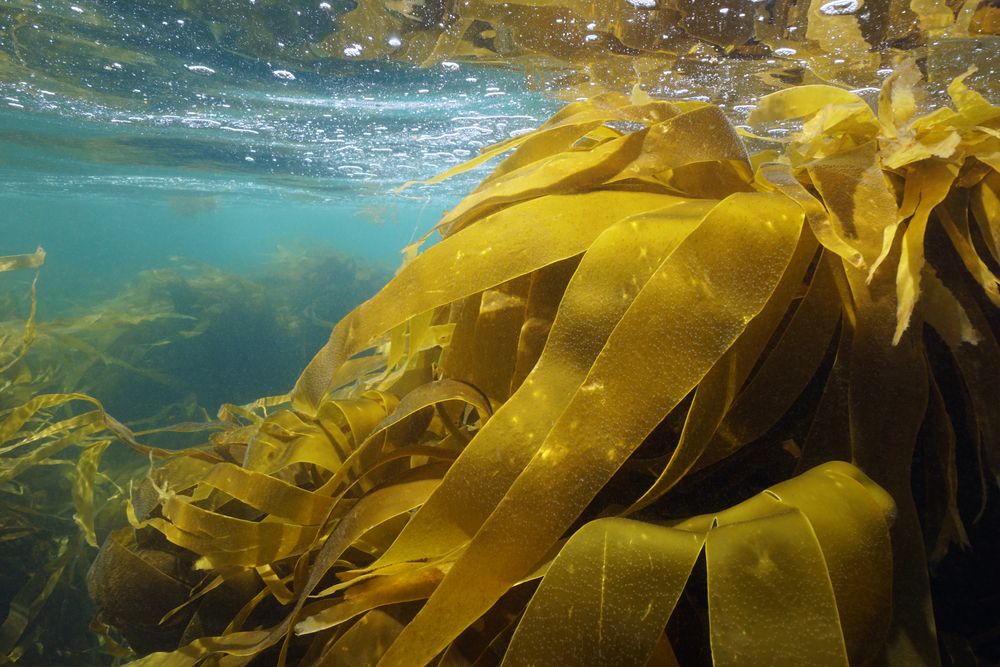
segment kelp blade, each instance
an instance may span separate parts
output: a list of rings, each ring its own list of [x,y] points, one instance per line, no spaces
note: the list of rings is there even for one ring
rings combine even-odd
[[[862,664],[878,653],[888,627],[888,608],[891,592],[891,553],[887,530],[896,509],[890,497],[851,465],[835,462],[818,467],[719,514],[695,517],[673,528],[614,518],[594,520],[575,533],[553,562],[522,618],[503,664],[643,666],[657,643],[703,547],[707,550],[709,610],[712,617],[712,656],[715,665],[842,664]]]
[[[415,619],[404,630],[383,659],[385,666],[422,666],[491,605],[539,559],[662,417],[689,392],[765,303],[789,259],[801,231],[803,216],[798,206],[779,195],[744,195],[727,198],[668,258],[639,295],[606,344],[586,380],[548,436],[543,446]],[[691,333],[708,328],[718,335],[710,339],[697,339]],[[512,545],[510,534],[524,535],[528,538]],[[722,247],[739,256],[718,252]]]

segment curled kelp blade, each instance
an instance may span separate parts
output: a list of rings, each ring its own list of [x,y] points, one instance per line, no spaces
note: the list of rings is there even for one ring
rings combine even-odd
[[[192,642],[179,651],[168,653],[163,652],[150,654],[134,663],[143,667],[192,667],[213,654],[226,654],[232,656],[253,656],[281,641],[291,631],[292,623],[312,592],[347,549],[366,533],[388,519],[411,510],[423,502],[443,476],[448,464],[431,464],[418,467],[383,483],[368,493],[347,511],[317,553],[310,559],[299,560],[305,568],[297,568],[293,608],[283,622],[268,630],[234,631],[219,637],[203,637]],[[255,550],[251,548],[242,552],[252,558]]]
[[[994,128],[1000,110],[963,83],[974,68],[952,81],[947,89],[957,111],[944,107],[926,115],[917,116],[913,90],[920,76],[912,61],[906,61],[882,84],[877,117],[851,93],[826,86],[794,88],[764,97],[751,115],[751,122],[806,116],[803,132],[795,136],[786,156],[796,170],[804,170],[824,203],[820,210],[796,189],[796,183],[773,167],[761,170],[767,180],[814,210],[809,219],[821,221],[819,237],[824,246],[861,266],[858,254],[869,268],[869,281],[887,257],[901,222],[907,221],[896,276],[897,324],[893,342],[898,345],[922,293],[922,278],[927,269],[923,242],[935,208],[950,197],[963,166],[972,165],[975,180],[987,180],[990,169],[979,165],[997,165],[1000,138]],[[962,213],[958,215],[942,210],[941,220],[963,261],[994,302],[1000,301],[996,278],[988,271],[964,232]],[[886,179],[889,172],[905,178],[902,202],[896,214],[896,195]],[[977,202],[976,210],[982,212],[984,236],[991,238],[990,216]]]
[[[837,462],[823,465],[719,514],[696,517],[672,528],[623,519],[603,519],[589,523],[574,534],[554,560],[520,622],[504,661],[504,665],[539,664],[582,665],[644,665],[655,647],[703,547],[706,551],[713,662],[717,665],[773,665],[789,659],[806,664],[862,664],[876,655],[886,634],[891,593],[891,554],[887,530],[895,508],[892,498],[850,465]]]
[[[575,150],[562,152],[507,173],[491,181],[488,186],[469,195],[443,218],[441,223],[457,230],[479,216],[479,211],[491,211],[498,207],[553,193],[593,189],[609,183],[645,177],[690,164],[706,161],[736,161],[750,164],[746,150],[736,131],[716,106],[704,104],[683,112],[672,105],[668,105],[669,114],[641,129],[596,144],[588,150]]]
[[[340,401],[322,407],[320,413],[335,419],[337,411],[358,445],[333,471],[333,475],[314,493],[266,474],[225,462],[214,465],[193,486],[190,495],[181,495],[168,488],[159,492],[160,516],[148,519],[137,527],[148,525],[162,532],[169,541],[200,555],[199,567],[259,567],[304,553],[315,545],[327,520],[341,518],[336,510],[348,489],[372,475],[372,470],[398,450],[398,458],[416,455],[442,456],[432,448],[407,449],[406,445],[424,435],[426,421],[413,434],[401,427],[407,417],[443,401],[463,400],[473,405],[485,415],[489,414],[490,406],[483,396],[467,384],[452,379],[427,384],[410,393],[397,406],[394,398],[384,396],[381,402],[370,398]],[[318,457],[310,454],[330,447],[331,443],[318,435],[310,435],[306,423],[296,427],[288,414],[285,426],[296,428],[284,440],[290,449],[298,444],[299,454],[294,460],[283,457],[279,461],[330,465],[322,454]],[[216,506],[203,506],[210,493],[222,492],[226,499],[235,499],[264,515],[262,520],[230,516],[217,512]],[[386,414],[385,401],[390,403],[392,416],[374,425],[372,419]],[[319,432],[327,434],[335,432],[332,426]],[[271,464],[275,472],[285,466]],[[369,483],[361,489],[370,490],[375,483]]]
[[[584,382],[546,438],[543,445],[420,612],[404,630],[382,660],[385,665],[423,665],[487,609],[544,555],[604,484],[660,420],[687,395],[766,303],[787,265],[800,234],[803,217],[800,208],[782,195],[736,194],[726,200],[671,254],[641,291],[604,346]],[[711,339],[692,338],[687,332],[707,328],[718,333]],[[511,534],[526,536],[514,544],[508,539]]]
[[[332,377],[346,361],[377,337],[412,317],[585,251],[597,234],[618,219],[668,205],[661,188],[642,182],[659,173],[708,161],[740,163],[748,172],[750,159],[737,133],[715,106],[698,103],[681,107],[653,103],[634,109],[637,118],[648,118],[649,124],[642,129],[600,142],[586,149],[559,152],[559,145],[539,147],[540,155],[555,149],[556,154],[534,160],[497,178],[459,204],[441,222],[452,227],[447,243],[437,244],[416,258],[377,296],[357,309],[334,329],[329,342],[304,371],[290,397],[297,410],[312,414],[328,388]],[[476,216],[475,230],[460,228],[462,219]],[[623,190],[595,191],[617,181]],[[497,248],[505,248],[502,258],[496,258]],[[494,213],[498,205],[508,207]]]
[[[424,384],[406,395],[386,418],[379,423],[357,447],[328,481],[324,485],[324,490],[337,490],[343,482],[360,480],[363,473],[368,472],[383,456],[401,448],[422,436],[426,429],[426,423],[418,422],[411,436],[400,430],[401,422],[425,409],[447,401],[461,401],[477,409],[484,419],[488,419],[492,409],[487,398],[473,386],[457,380],[443,380]]]
[[[715,363],[698,385],[678,443],[666,466],[651,488],[628,509],[626,514],[647,506],[665,493],[685,475],[701,458],[736,396],[736,392],[743,386],[800,288],[806,273],[816,253],[817,243],[809,228],[804,226],[792,256],[770,298],[720,360]]]
[[[610,120],[627,120],[616,110],[630,108],[631,104],[626,96],[616,93],[607,93],[595,98],[575,102],[566,106],[537,129],[498,143],[482,151],[480,155],[425,181],[411,181],[396,189],[397,193],[415,184],[434,184],[470,170],[507,151],[520,147],[517,157],[509,156],[477,189],[482,189],[492,180],[504,174],[548,156],[570,149],[576,141],[586,136],[593,130]]]

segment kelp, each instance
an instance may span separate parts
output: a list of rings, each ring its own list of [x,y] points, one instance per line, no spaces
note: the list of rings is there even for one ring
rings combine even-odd
[[[107,625],[96,621],[87,630],[92,603],[86,597],[86,575],[97,547],[111,531],[125,525],[131,484],[149,474],[152,461],[178,455],[177,445],[210,431],[226,433],[239,429],[238,416],[253,416],[252,409],[229,405],[216,420],[209,420],[177,365],[169,363],[172,355],[250,354],[246,349],[229,352],[212,344],[221,328],[223,339],[239,326],[259,335],[262,327],[247,326],[247,317],[269,324],[277,341],[272,347],[293,354],[317,345],[306,338],[311,328],[322,337],[325,325],[321,317],[334,317],[387,280],[386,270],[317,244],[309,251],[287,242],[258,276],[263,285],[189,260],[179,269],[143,273],[117,297],[100,305],[77,306],[55,321],[37,316],[39,293],[44,294],[44,278],[34,275],[28,296],[8,290],[0,349],[0,554],[6,566],[0,580],[0,604],[6,620],[0,626],[0,662],[26,664],[106,665],[133,654]],[[139,427],[168,426],[168,431],[143,431],[144,441],[169,443],[174,452],[138,444],[131,430],[113,418],[93,395],[106,396]],[[0,271],[41,268],[46,254],[40,247],[34,254],[0,258]],[[121,440],[141,455],[136,460],[110,448],[114,440]],[[147,578],[152,596],[163,594],[162,580]],[[200,452],[188,452],[196,461],[220,459]],[[153,553],[153,562],[165,568],[159,552]],[[298,282],[294,296],[288,284]],[[82,404],[96,409],[78,411]]]
[[[38,322],[15,303],[3,315],[13,321],[0,325],[5,339],[0,345],[0,368],[5,366],[0,411],[18,406],[39,393],[84,393],[102,401],[114,415],[129,423],[156,417],[148,426],[204,419],[224,402],[242,403],[284,389],[327,334],[329,325],[380,288],[392,275],[388,267],[364,262],[334,248],[315,243],[307,250],[299,241],[279,243],[272,258],[250,276],[238,276],[194,260],[174,257],[173,266],[141,272],[116,294],[97,303],[54,304],[47,298],[49,317]],[[31,348],[13,348],[15,340],[31,334]],[[25,324],[16,321],[26,317],[31,326],[22,334]]]
[[[340,321],[288,395],[220,410],[221,429],[203,446],[175,454],[149,450],[154,464],[127,504],[128,527],[109,535],[89,576],[89,592],[148,667],[217,664],[519,665],[524,664],[941,664],[928,567],[990,540],[976,523],[996,502],[998,462],[997,225],[1000,218],[1000,111],[957,78],[948,89],[955,107],[918,115],[913,95],[919,72],[905,62],[885,81],[876,110],[843,89],[816,86],[779,92],[760,101],[751,123],[802,117],[802,128],[778,151],[749,156],[736,128],[712,105],[609,93],[571,104],[543,126],[483,153],[514,151],[436,227],[443,240],[410,258],[384,289]],[[988,625],[975,637],[950,631],[945,655],[991,656]],[[163,587],[163,598],[142,614],[142,603]],[[133,437],[103,417],[117,438]],[[125,580],[139,566],[149,575]]]
[[[56,422],[45,410],[75,396],[37,397],[13,411],[6,410],[0,429],[0,555],[5,565],[0,581],[0,600],[7,612],[0,628],[0,663],[40,664],[56,655],[85,664],[109,664],[109,657],[87,632],[86,619],[66,613],[67,608],[84,608],[89,604],[80,587],[89,562],[80,546],[85,540],[96,546],[94,527],[95,515],[125,500],[124,490],[111,477],[96,474],[96,462],[110,441],[90,437],[106,428],[92,413]],[[20,342],[6,334],[0,344],[0,352],[5,358],[0,373],[9,373],[22,359],[36,340],[37,272],[30,289],[31,306]],[[0,271],[35,269],[43,265],[45,253],[40,247],[34,254],[0,257]],[[58,455],[74,445],[82,450],[77,464]],[[44,606],[60,610],[46,615],[41,622],[35,622]],[[59,487],[71,484],[72,493],[60,498]],[[30,419],[36,422],[33,429],[23,428]],[[5,395],[11,384],[6,382]],[[44,468],[35,467],[44,461]]]

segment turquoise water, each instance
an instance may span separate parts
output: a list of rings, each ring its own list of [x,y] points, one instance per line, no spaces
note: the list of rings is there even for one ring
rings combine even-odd
[[[185,311],[177,301],[157,308],[211,322],[206,332],[190,338],[181,325],[128,324],[129,333],[101,348],[89,324],[81,338],[115,360],[100,359],[74,388],[94,395],[123,421],[147,419],[166,406],[193,401],[210,416],[222,402],[240,403],[287,392],[313,353],[322,346],[333,324],[388,280],[400,263],[403,247],[420,238],[489,171],[489,164],[438,185],[415,185],[396,195],[394,191],[409,180],[425,180],[476,155],[481,148],[538,126],[562,104],[526,89],[524,75],[470,67],[375,67],[362,75],[335,77],[286,72],[280,76],[260,63],[246,71],[184,63],[176,86],[159,86],[155,99],[139,85],[129,95],[78,97],[23,81],[0,85],[0,256],[47,251],[37,284],[39,331],[54,340],[76,326],[71,322],[105,313],[131,313],[149,300],[139,294],[178,279],[195,286],[197,304]],[[0,274],[0,286],[18,306],[0,317],[15,338],[27,317],[32,271]],[[265,291],[252,316],[238,309],[256,287],[232,287],[238,277]],[[120,72],[112,63],[95,83],[113,92]],[[163,373],[180,384],[168,387],[133,370]],[[211,279],[230,286],[215,294]],[[337,263],[321,262],[339,252]]]
[[[47,252],[46,277],[52,288],[77,293],[88,284],[118,285],[139,270],[160,266],[172,256],[190,257],[230,271],[245,270],[265,262],[277,239],[315,238],[371,262],[398,263],[400,249],[423,234],[486,172],[485,168],[437,186],[415,186],[395,196],[393,190],[409,180],[425,180],[475,155],[479,148],[539,125],[560,104],[524,90],[523,76],[492,71],[477,72],[466,66],[455,72],[398,71],[383,84],[376,73],[364,79],[285,83],[286,91],[262,94],[248,87],[211,100],[195,86],[190,92],[193,111],[140,114],[7,87],[0,113],[0,254],[19,254],[43,245]]]

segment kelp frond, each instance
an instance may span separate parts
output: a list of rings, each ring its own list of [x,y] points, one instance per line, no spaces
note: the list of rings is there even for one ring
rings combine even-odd
[[[877,110],[842,89],[811,85],[762,98],[752,122],[803,117],[803,128],[778,152],[753,156],[718,108],[701,102],[670,103],[609,93],[568,106],[537,130],[485,151],[489,157],[514,149],[472,193],[439,222],[442,241],[412,258],[383,290],[337,324],[288,397],[219,414],[228,427],[203,448],[169,456],[136,488],[127,511],[132,527],[113,534],[90,574],[91,593],[149,667],[247,663],[255,656],[277,665],[676,664],[676,654],[710,655],[714,664],[939,664],[926,561],[968,540],[958,487],[980,488],[1000,471],[996,312],[1000,112],[957,79],[949,89],[956,109],[916,113],[913,66],[905,65],[886,81]],[[144,616],[135,612],[150,588],[118,578],[137,567],[166,592]],[[928,479],[918,507],[909,483],[915,459]],[[957,464],[960,446],[983,453],[981,469]]]

